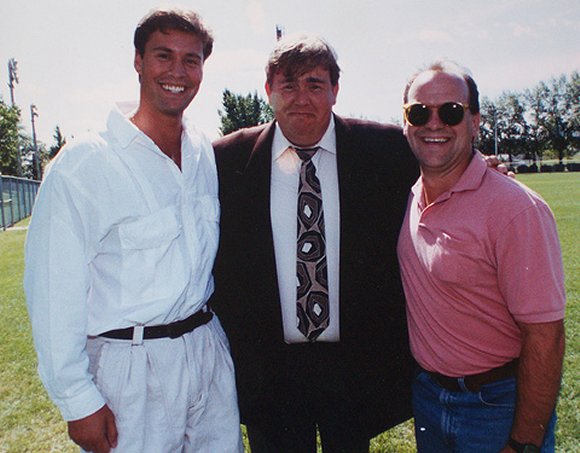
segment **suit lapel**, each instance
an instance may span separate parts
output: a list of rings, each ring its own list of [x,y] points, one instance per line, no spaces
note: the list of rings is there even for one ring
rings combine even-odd
[[[256,248],[249,254],[256,261],[248,264],[260,275],[259,283],[260,289],[256,288],[257,293],[266,294],[266,297],[257,298],[256,303],[263,303],[262,307],[255,307],[261,311],[266,329],[272,329],[272,336],[278,335],[279,340],[283,341],[283,332],[278,284],[270,210],[271,188],[272,145],[276,123],[272,123],[260,133],[250,154],[242,176],[244,183],[245,192],[249,198],[244,205],[249,209],[247,219],[248,223],[246,233],[251,236],[240,240],[248,239],[247,245]]]
[[[260,133],[253,148],[252,149],[243,172],[244,187],[251,198],[248,208],[252,211],[253,218],[260,224],[262,229],[269,231],[269,238],[272,237],[270,222],[270,193],[272,144],[275,127],[273,122]]]
[[[340,208],[340,241],[339,300],[341,341],[347,339],[350,332],[351,317],[346,295],[351,290],[347,283],[352,280],[351,272],[353,272],[352,265],[355,261],[354,256],[357,245],[357,233],[356,226],[358,221],[357,217],[356,204],[360,201],[362,181],[357,179],[357,163],[359,158],[358,147],[361,143],[354,143],[351,130],[349,124],[335,114],[335,121],[337,156],[338,183]]]

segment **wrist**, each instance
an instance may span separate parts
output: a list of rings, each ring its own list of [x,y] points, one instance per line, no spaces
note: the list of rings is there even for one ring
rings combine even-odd
[[[508,441],[508,445],[511,449],[517,453],[540,453],[540,448],[534,444],[530,443],[523,443],[516,440],[510,437]]]

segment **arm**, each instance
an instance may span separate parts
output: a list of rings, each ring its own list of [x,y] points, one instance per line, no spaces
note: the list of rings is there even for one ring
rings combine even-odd
[[[37,198],[26,241],[26,265],[24,283],[35,345],[38,356],[38,366],[40,377],[54,403],[58,406],[65,420],[77,420],[94,413],[104,405],[105,401],[94,383],[89,371],[89,360],[86,350],[86,329],[88,314],[86,301],[89,288],[88,258],[85,252],[85,223],[90,222],[89,213],[94,207],[80,197],[79,190],[56,175],[50,173],[45,178]]]
[[[68,431],[70,438],[84,450],[96,453],[109,453],[112,448],[116,448],[117,444],[118,433],[116,427],[114,416],[106,404],[96,412],[84,418],[68,422]]]
[[[545,430],[554,409],[560,388],[563,358],[565,346],[565,337],[563,320],[536,324],[519,323],[522,335],[522,345],[517,380],[517,400],[514,420],[511,432],[511,437],[521,443],[530,443],[540,446],[543,441]],[[512,452],[511,448],[505,447],[503,452]]]

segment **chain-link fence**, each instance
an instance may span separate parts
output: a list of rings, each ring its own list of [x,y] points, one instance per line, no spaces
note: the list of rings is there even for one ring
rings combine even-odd
[[[0,176],[0,229],[4,230],[14,224],[31,214],[33,205],[40,182],[27,179],[9,176]]]

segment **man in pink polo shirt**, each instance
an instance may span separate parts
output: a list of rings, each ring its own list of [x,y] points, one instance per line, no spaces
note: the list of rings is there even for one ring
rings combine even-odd
[[[473,146],[479,127],[480,118],[477,86],[465,70],[450,62],[439,62],[416,74],[407,85],[404,95],[404,132],[421,167],[421,176],[412,190],[398,245],[398,251],[407,303],[409,333],[412,352],[421,368],[413,383],[413,401],[418,452],[554,452],[555,405],[559,391],[565,339],[563,323],[565,300],[561,254],[554,217],[545,202],[536,194],[519,183],[488,168],[482,156]]]

